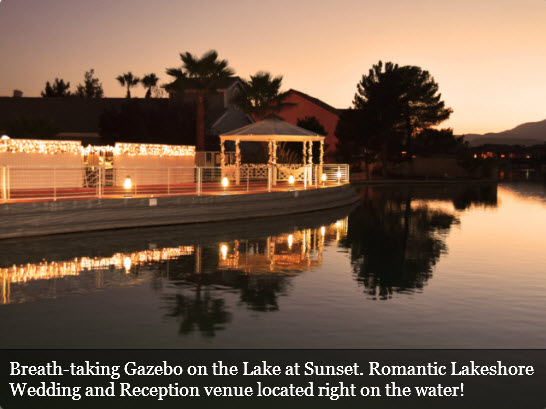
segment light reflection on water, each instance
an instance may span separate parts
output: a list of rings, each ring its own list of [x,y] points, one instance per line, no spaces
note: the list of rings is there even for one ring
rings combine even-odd
[[[0,269],[2,292],[0,318],[4,328],[1,347],[401,347],[543,347],[546,341],[546,261],[542,236],[546,228],[544,185],[510,184],[499,185],[468,185],[359,188],[362,200],[358,207],[286,217],[217,224],[107,232],[4,241]]]

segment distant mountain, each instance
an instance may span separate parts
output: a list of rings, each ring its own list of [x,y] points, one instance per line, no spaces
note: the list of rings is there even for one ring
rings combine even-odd
[[[471,146],[476,146],[486,144],[490,144],[529,145],[541,144],[546,142],[546,119],[541,121],[524,123],[512,129],[496,133],[476,134],[465,134],[464,136]]]

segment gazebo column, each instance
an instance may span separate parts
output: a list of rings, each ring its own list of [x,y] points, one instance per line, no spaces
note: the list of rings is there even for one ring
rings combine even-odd
[[[308,175],[307,179],[311,184],[312,182],[312,176],[313,160],[313,156],[312,151],[313,147],[313,143],[312,141],[308,141],[308,165],[309,165],[305,171],[309,173],[306,174]]]
[[[323,171],[323,166],[324,160],[323,162],[324,156],[324,142],[322,139],[320,142],[320,151],[319,164],[319,168],[317,177],[317,181],[319,180],[321,180]],[[317,182],[317,186],[318,186],[318,182]]]
[[[307,161],[307,141],[303,141],[303,164],[305,165]]]
[[[235,140],[235,149],[236,169],[236,185],[240,185],[240,170],[241,160],[240,143],[240,139]]]
[[[223,137],[220,141],[220,154],[221,174],[221,178],[223,179],[225,175],[225,149],[224,140]]]
[[[272,172],[273,172],[272,176],[273,180],[272,181],[274,186],[276,186],[277,182],[277,141],[273,139],[272,143],[273,147],[272,152],[273,168]]]

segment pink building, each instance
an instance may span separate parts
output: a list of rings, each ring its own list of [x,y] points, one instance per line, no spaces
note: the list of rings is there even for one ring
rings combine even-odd
[[[316,117],[326,130],[326,137],[325,142],[326,146],[325,157],[327,160],[332,161],[336,149],[337,139],[334,135],[339,118],[339,110],[318,99],[296,90],[290,88],[288,96],[284,102],[296,104],[282,110],[277,115],[290,124],[297,125],[297,121],[306,117]]]

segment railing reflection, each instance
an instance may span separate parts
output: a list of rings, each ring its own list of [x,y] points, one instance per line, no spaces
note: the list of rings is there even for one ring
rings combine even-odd
[[[111,286],[128,285],[146,279],[145,275],[160,270],[162,265],[171,260],[179,261],[188,257],[193,257],[193,263],[184,264],[183,274],[196,274],[209,273],[220,270],[235,270],[248,274],[284,273],[289,275],[321,265],[325,243],[332,240],[338,241],[347,235],[348,220],[346,218],[331,225],[305,229],[261,239],[238,239],[218,244],[218,255],[211,257],[210,251],[205,252],[202,244],[197,244],[123,253],[119,252],[107,257],[83,257],[65,261],[52,260],[0,268],[0,275],[2,279],[2,304],[23,302],[39,298],[56,297],[64,293],[78,291],[87,291]],[[55,282],[69,282],[69,284],[58,287]],[[172,273],[176,277],[176,271]]]

